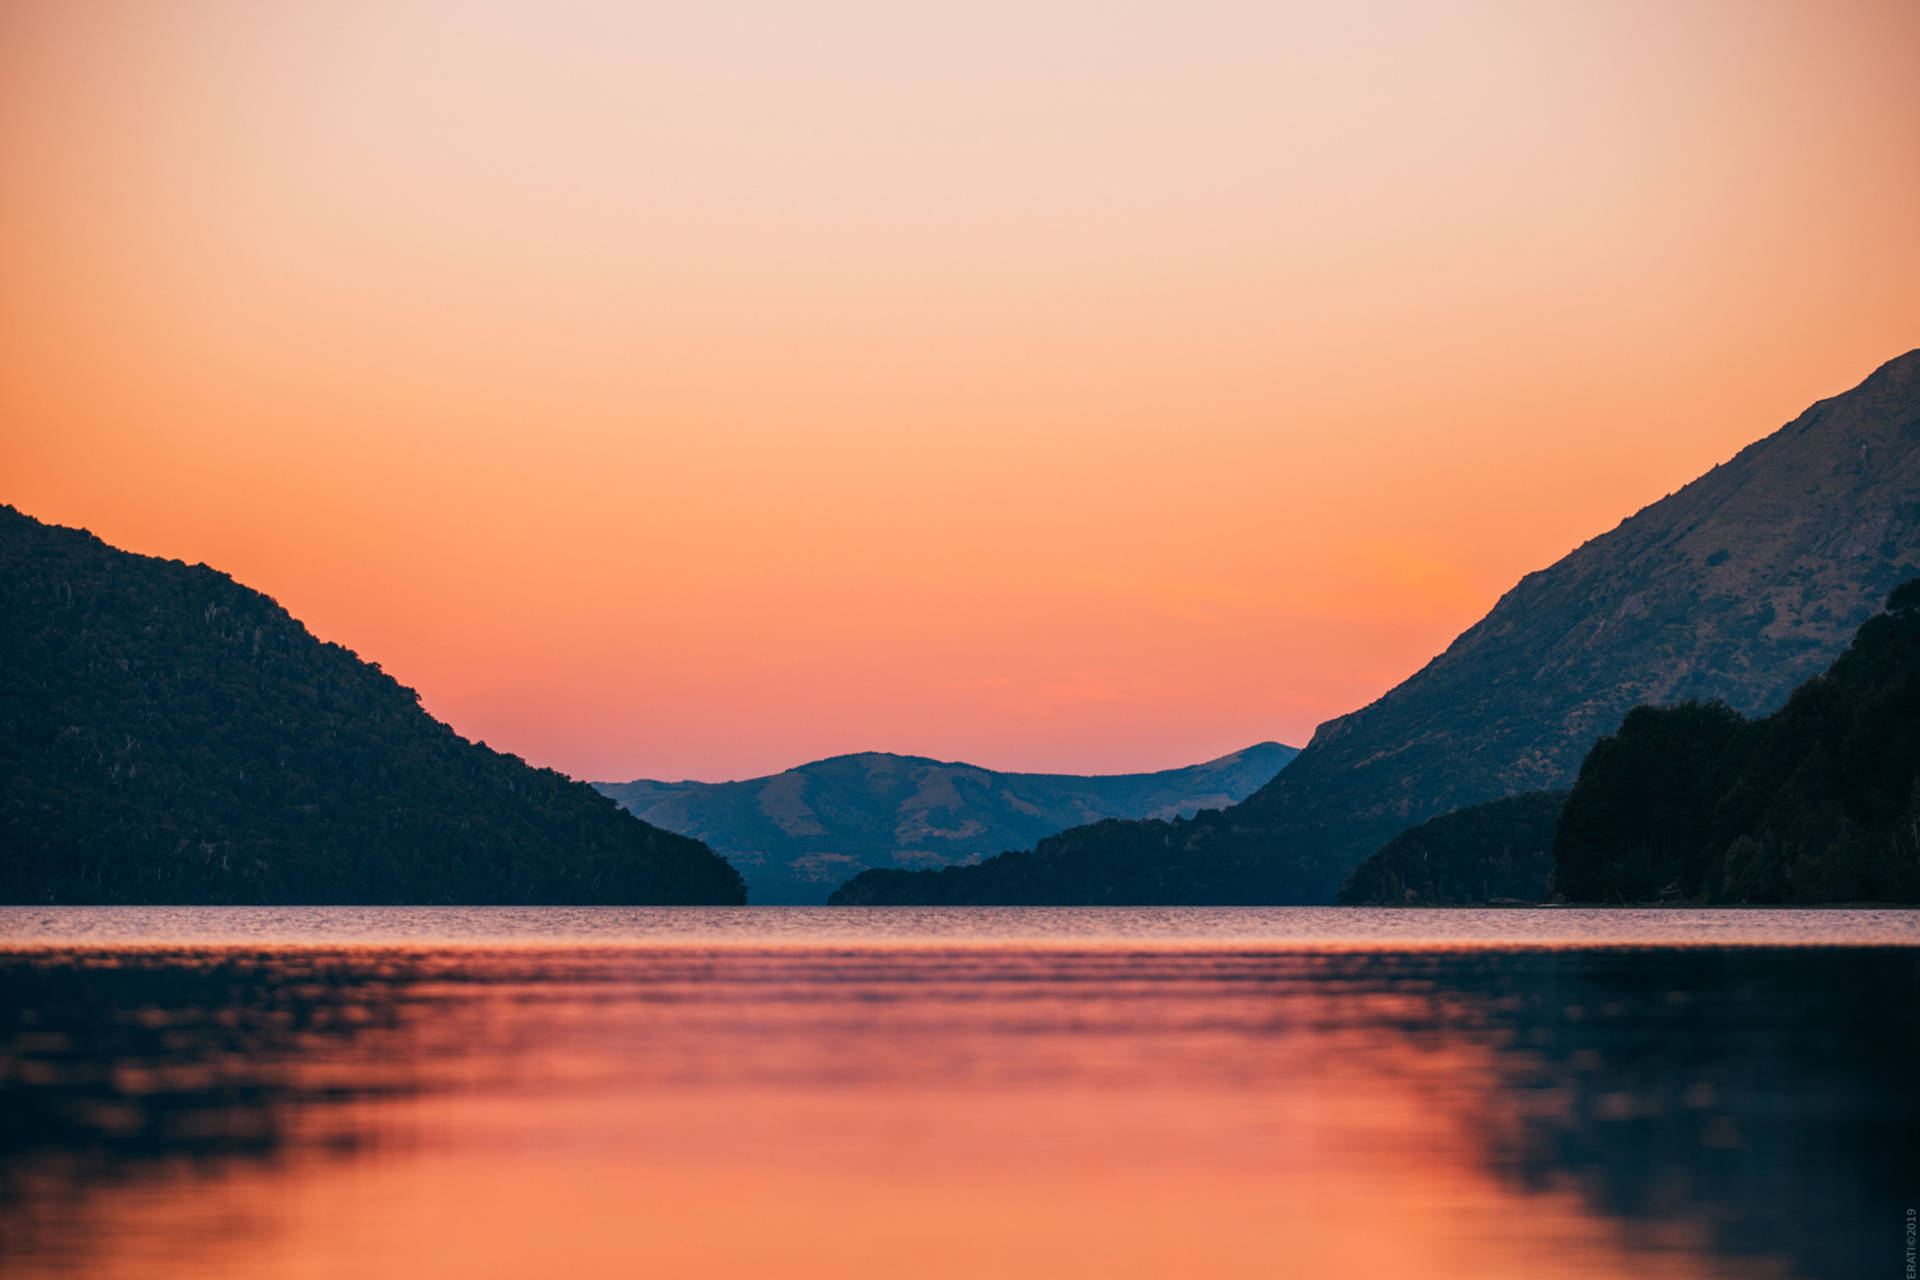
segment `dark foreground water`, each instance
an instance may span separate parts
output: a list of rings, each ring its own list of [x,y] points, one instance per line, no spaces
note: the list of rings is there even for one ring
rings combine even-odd
[[[1905,1277],[1920,1123],[1920,914],[1901,912],[1380,912],[1331,910],[170,910],[0,908],[0,1271],[9,1276],[274,1277],[982,1276]]]

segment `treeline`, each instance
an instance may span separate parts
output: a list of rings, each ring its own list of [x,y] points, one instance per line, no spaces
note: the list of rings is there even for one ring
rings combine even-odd
[[[1174,905],[1207,901],[1212,882],[1202,867],[1176,855],[1191,848],[1192,839],[1211,825],[1218,813],[1209,809],[1190,819],[1134,821],[1111,819],[1066,831],[1038,842],[1033,850],[1004,852],[977,864],[916,871],[887,868],[865,870],[839,887],[829,898],[829,905]]]
[[[1534,902],[1545,900],[1553,871],[1555,828],[1569,792],[1553,791],[1532,793],[1464,808],[1418,824],[1390,841],[1352,872],[1336,898],[1340,905],[1439,906],[1481,904],[1500,899]]]
[[[1714,703],[1637,708],[1587,755],[1556,831],[1554,890],[1573,901],[1632,901],[1666,898],[1728,903],[1920,902],[1920,579],[1894,589],[1885,612],[1868,620],[1828,672],[1801,685],[1777,713],[1752,721]]]
[[[120,552],[82,531],[48,526],[0,505],[0,901],[48,903],[739,903],[746,898],[738,872],[699,842],[645,825],[584,784],[468,741],[421,709],[417,694],[336,644],[321,643],[274,601],[211,569]]]

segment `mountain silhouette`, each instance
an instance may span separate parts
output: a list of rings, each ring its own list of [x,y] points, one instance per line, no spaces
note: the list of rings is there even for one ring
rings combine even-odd
[[[42,524],[7,505],[0,510],[0,901],[19,903],[470,904],[739,903],[745,892],[736,870],[696,841],[648,826],[584,784],[468,741],[421,709],[416,693],[339,645],[320,642],[273,600],[212,569],[118,551],[85,531]]]
[[[1527,575],[1485,617],[1414,675],[1365,708],[1321,725],[1296,762],[1241,804],[1188,822],[1106,822],[1061,832],[1014,861],[993,860],[935,880],[897,874],[845,886],[840,901],[1025,901],[1035,891],[1049,901],[1099,903],[1316,903],[1330,901],[1347,872],[1403,829],[1456,808],[1533,791],[1569,788],[1588,749],[1635,705],[1716,699],[1747,715],[1769,712],[1834,659],[1894,586],[1920,569],[1920,350],[1889,361],[1851,391],[1815,404],[1792,422],[1544,570]]]

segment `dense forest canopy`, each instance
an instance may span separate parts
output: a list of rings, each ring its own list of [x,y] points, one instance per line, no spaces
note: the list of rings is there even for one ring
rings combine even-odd
[[[320,642],[274,601],[211,569],[120,552],[83,531],[48,526],[0,505],[0,901],[50,903],[739,903],[745,888],[734,868],[696,841],[647,826],[586,785],[464,739],[420,708],[416,694],[341,646]]]
[[[1191,834],[1203,830],[1219,811],[1207,810],[1190,819],[1142,822],[1112,819],[1041,840],[1032,851],[1007,851],[978,864],[917,871],[878,869],[864,871],[836,889],[828,901],[834,905],[1175,905],[1205,902],[1211,883],[1200,868],[1174,855]]]
[[[1387,843],[1351,874],[1336,899],[1340,905],[1433,906],[1481,904],[1501,899],[1537,902],[1546,899],[1552,870],[1555,827],[1568,795],[1566,791],[1532,793],[1457,810],[1415,826]]]

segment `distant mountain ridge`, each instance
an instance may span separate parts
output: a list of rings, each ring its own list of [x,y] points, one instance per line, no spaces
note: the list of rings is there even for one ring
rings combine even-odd
[[[416,693],[339,645],[320,642],[273,600],[212,569],[120,551],[83,530],[49,526],[0,504],[0,901],[13,903],[304,904],[734,904],[745,900],[739,874],[699,842],[648,826],[580,782],[468,741],[421,709]]]
[[[1719,699],[1745,714],[1768,712],[1833,659],[1896,584],[1920,569],[1920,350],[1889,361],[1854,389],[1812,406],[1791,423],[1542,571],[1529,574],[1439,656],[1373,704],[1322,725],[1295,764],[1241,804],[1191,822],[1101,823],[1052,836],[1033,852],[1049,866],[988,862],[944,881],[941,900],[1019,901],[1011,881],[1046,886],[1055,901],[1122,903],[1313,903],[1329,901],[1347,872],[1403,829],[1450,810],[1526,792],[1569,787],[1588,748],[1637,704]],[[842,900],[910,901],[933,880],[891,876],[878,899],[865,890]]]
[[[1169,818],[1234,804],[1271,779],[1298,753],[1296,749],[1268,741],[1200,764],[1149,773],[1091,776],[1002,772],[962,763],[875,752],[835,756],[761,778],[721,783],[640,781],[593,785],[650,824],[701,839],[729,858],[747,876],[755,905],[823,903],[833,886],[866,867],[939,867],[1026,846],[1067,827],[1111,817]]]

